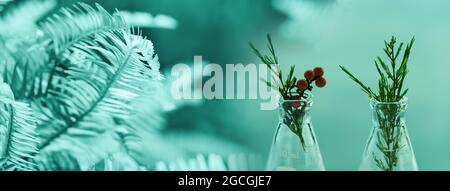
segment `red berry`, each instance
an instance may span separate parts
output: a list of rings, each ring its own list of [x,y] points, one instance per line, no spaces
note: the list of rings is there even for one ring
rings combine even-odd
[[[325,87],[326,83],[326,82],[325,78],[321,77],[319,78],[315,81],[316,86],[320,88],[321,88]]]
[[[301,91],[303,91],[307,89],[308,87],[308,83],[307,81],[303,79],[304,80],[301,80],[297,81],[297,88]]]
[[[309,70],[304,73],[304,77],[308,80],[310,80],[310,81],[314,79],[315,75],[313,71],[311,70]]]
[[[292,103],[292,107],[293,107],[297,108],[301,106],[301,102],[299,101],[293,101]],[[293,95],[292,100],[300,100],[301,98],[301,96],[300,96],[296,95],[298,96],[294,96]]]
[[[324,71],[323,68],[319,67],[315,67],[317,68],[314,68],[314,71],[313,69],[315,77],[321,77],[324,75]]]

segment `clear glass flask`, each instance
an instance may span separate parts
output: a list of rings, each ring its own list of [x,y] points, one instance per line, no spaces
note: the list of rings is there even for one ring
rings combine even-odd
[[[294,100],[280,100],[279,105],[279,122],[274,137],[267,164],[266,170],[273,171],[321,171],[325,170],[321,154],[310,116],[310,111],[312,104],[312,94],[307,94],[306,98],[300,101]]]
[[[375,100],[371,100],[370,103],[373,115],[373,128],[364,151],[362,161],[360,166],[360,170],[365,171],[417,171],[418,168],[413,150],[406,126],[405,113],[407,109],[407,97],[398,102],[379,102]]]

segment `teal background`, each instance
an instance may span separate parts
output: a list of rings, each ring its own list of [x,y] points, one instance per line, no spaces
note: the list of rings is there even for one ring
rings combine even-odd
[[[192,0],[106,1],[98,2],[112,11],[116,8],[124,10],[145,11],[170,15],[179,21],[179,26],[176,30],[153,29],[143,29],[145,33],[155,44],[163,69],[169,70],[171,66],[179,62],[193,61],[194,55],[200,55],[211,62],[221,64],[250,63],[258,61],[249,49],[247,42],[251,41],[261,47],[265,44],[265,33],[271,33],[284,70],[294,64],[299,68],[297,75],[301,76],[303,71],[320,65],[325,68],[328,85],[325,89],[315,90],[314,106],[312,112],[313,121],[327,170],[357,170],[371,127],[371,115],[367,96],[339,70],[338,65],[344,65],[366,82],[375,86],[377,76],[373,61],[376,56],[383,55],[383,41],[394,35],[402,42],[408,41],[413,36],[417,37],[410,61],[410,72],[405,85],[410,88],[408,96],[409,106],[406,118],[410,135],[420,170],[450,170],[450,116],[449,100],[450,96],[450,0],[297,0],[306,7],[298,10],[284,10],[273,8],[277,1],[245,0]],[[257,152],[266,157],[278,119],[277,111],[259,111],[259,101],[251,100],[214,100],[195,107],[187,107],[169,114],[169,120],[170,132],[182,134],[194,130],[225,139],[231,144],[235,144],[245,147],[250,152]],[[287,21],[295,22],[295,31],[286,32],[282,30]],[[193,146],[204,147],[211,146],[201,143]],[[222,148],[209,148],[221,153]],[[63,1],[68,5],[76,1]],[[295,13],[295,18],[288,11]]]

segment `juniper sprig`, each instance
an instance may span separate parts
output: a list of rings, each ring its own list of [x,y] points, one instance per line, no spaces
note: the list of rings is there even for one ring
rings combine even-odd
[[[412,47],[415,41],[414,36],[411,40],[407,45],[405,50],[401,61],[399,67],[397,61],[400,54],[405,43],[401,43],[397,48],[396,46],[397,40],[393,36],[389,42],[385,41],[385,48],[383,49],[389,59],[386,63],[381,57],[377,57],[374,62],[379,75],[378,86],[378,93],[375,93],[370,87],[359,80],[359,79],[343,66],[339,66],[353,81],[357,83],[366,94],[368,94],[369,98],[374,99],[380,102],[397,102],[404,98],[408,91],[408,89],[403,88],[404,81],[408,73],[408,63]]]
[[[277,55],[275,51],[271,36],[267,34],[267,40],[268,42],[267,47],[271,55],[263,55],[252,43],[248,43],[255,54],[270,70],[273,78],[272,82],[269,80],[263,80],[268,86],[278,90],[280,94],[284,100],[299,100],[307,97],[305,94],[308,91],[312,91],[313,87],[312,84],[315,83],[317,87],[322,88],[326,85],[326,81],[324,77],[324,71],[321,67],[317,67],[313,70],[306,71],[304,75],[305,79],[299,79],[294,75],[296,67],[293,65],[291,66],[288,74],[286,79],[283,78],[283,73],[281,69]]]

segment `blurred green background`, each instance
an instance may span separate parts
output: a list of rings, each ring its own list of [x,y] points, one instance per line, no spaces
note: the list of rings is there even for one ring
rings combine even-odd
[[[324,89],[316,90],[312,117],[327,170],[358,170],[363,150],[371,128],[371,116],[367,96],[339,70],[338,65],[345,65],[366,82],[375,85],[377,76],[373,61],[376,56],[383,55],[383,41],[394,35],[402,42],[409,41],[412,36],[417,37],[410,62],[410,72],[406,84],[410,89],[409,96],[409,108],[406,117],[410,136],[420,170],[450,170],[450,109],[449,105],[450,91],[450,1],[446,0],[242,0],[134,0],[102,1],[96,1],[112,12],[117,8],[121,10],[148,12],[152,14],[166,14],[178,20],[178,28],[173,30],[161,29],[143,29],[146,36],[154,42],[156,51],[159,56],[163,70],[169,70],[175,64],[181,62],[192,62],[194,55],[202,55],[205,60],[218,64],[259,63],[248,47],[248,40],[263,48],[266,33],[272,34],[284,71],[292,64],[296,64],[299,72],[318,66],[325,67],[328,86]],[[250,152],[260,153],[266,157],[278,119],[277,111],[260,111],[258,100],[213,100],[198,106],[188,106],[168,114],[168,133],[179,134],[187,133],[192,130],[225,139],[231,143],[245,148]],[[214,147],[200,142],[192,146],[205,147]],[[217,147],[208,150],[222,152],[223,148]],[[69,5],[77,1],[67,0],[62,4]]]

